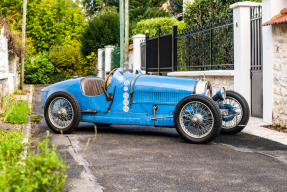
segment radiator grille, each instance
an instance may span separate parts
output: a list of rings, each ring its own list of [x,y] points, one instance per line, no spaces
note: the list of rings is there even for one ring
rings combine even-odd
[[[156,92],[135,92],[134,95],[133,103],[142,103],[161,104],[177,104],[180,100],[186,96],[191,95],[187,93],[174,93]]]

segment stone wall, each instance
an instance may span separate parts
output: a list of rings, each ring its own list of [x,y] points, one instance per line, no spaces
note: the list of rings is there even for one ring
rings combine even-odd
[[[273,59],[274,63],[273,70],[273,104],[272,117],[273,123],[280,125],[284,127],[287,127],[287,23],[282,23],[280,24],[276,24],[272,26],[274,40],[273,45]]]
[[[8,78],[0,78],[0,98],[7,95],[9,92],[9,85]]]
[[[206,80],[210,82],[212,86],[213,92],[213,96],[219,88],[223,87],[227,90],[234,90],[234,77],[228,76],[205,76]],[[191,77],[184,77],[186,78],[201,79],[204,77],[202,76],[195,76]]]
[[[198,79],[202,79],[204,75],[206,79],[206,80],[210,82],[212,84],[213,94],[214,95],[220,87],[224,87],[227,90],[234,90],[234,71],[232,70],[217,70],[219,71],[213,70],[215,71],[199,71],[179,72],[171,72],[167,74],[169,76],[180,77]]]

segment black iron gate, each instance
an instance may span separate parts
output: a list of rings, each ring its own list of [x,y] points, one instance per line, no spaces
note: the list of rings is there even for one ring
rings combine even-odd
[[[256,7],[251,7],[251,66],[250,70],[251,86],[251,116],[258,117],[262,117],[263,115],[263,76],[262,71],[263,73],[263,67],[262,63],[263,59],[262,48],[262,8],[263,7],[260,6]]]
[[[233,30],[233,21],[232,17],[226,17],[219,20],[214,20],[204,26],[200,26],[186,27],[182,30],[178,30],[176,25],[172,27],[172,33],[168,33],[163,31],[159,25],[159,27],[156,35],[150,38],[148,33],[146,34],[145,41],[141,43],[141,63],[142,71],[145,66],[146,73],[165,75],[169,72],[174,71],[187,71],[210,70],[232,70],[234,66]]]
[[[145,56],[146,58],[145,50],[146,52],[145,41],[141,41],[140,45],[141,57],[141,69],[139,70],[143,71],[147,70],[146,69],[145,63],[146,65],[145,60],[146,59]]]
[[[145,58],[142,58],[142,61],[144,61],[146,66],[146,73],[150,73],[155,74],[164,75],[165,73],[173,71],[173,65],[174,67],[173,61],[174,61],[173,57],[174,45],[173,41],[175,41],[174,34],[173,36],[174,31],[177,31],[177,27],[173,27],[173,33],[168,33],[163,31],[160,26],[159,26],[157,34],[151,38],[149,38],[149,34],[146,34],[145,45],[145,52],[142,48],[142,53],[146,52],[145,53]]]

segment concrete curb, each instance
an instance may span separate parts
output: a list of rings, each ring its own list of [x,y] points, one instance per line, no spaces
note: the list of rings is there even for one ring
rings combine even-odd
[[[284,145],[287,145],[287,134],[266,128],[260,126],[265,125],[270,125],[262,121],[262,119],[258,118],[251,117],[248,124],[243,130],[242,132],[249,134],[250,134],[264,138],[270,140],[280,143]]]
[[[28,138],[26,141],[28,144],[28,140],[30,136],[31,132],[31,127],[32,129],[31,122],[31,114],[33,109],[32,109],[33,93],[33,85],[25,85],[25,88],[23,89],[30,91],[30,95],[28,95],[28,100],[27,98],[29,108],[31,109],[28,119],[29,119],[29,122],[25,124],[23,124],[22,132],[24,136]]]

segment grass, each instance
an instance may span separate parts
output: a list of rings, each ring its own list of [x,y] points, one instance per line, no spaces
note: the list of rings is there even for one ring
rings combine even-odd
[[[25,95],[27,93],[23,90],[16,89],[14,92],[15,95]]]
[[[7,96],[6,96],[1,99],[1,117],[3,118],[3,122],[6,123],[17,124],[28,123],[28,117],[30,110],[26,101],[17,101],[14,97],[13,95],[9,95]]]
[[[50,144],[48,139],[42,141],[36,146],[36,150],[31,150],[30,146],[22,142],[24,137],[22,132],[5,132],[0,130],[0,191],[6,192],[11,191],[24,191],[28,192],[41,191],[53,191],[51,192],[61,191],[63,187],[66,182],[66,177],[65,175],[67,167],[64,162],[56,151],[56,148]],[[25,158],[24,157],[25,149],[29,150]]]
[[[43,117],[44,116],[32,114],[31,117],[31,121],[32,123],[36,123],[36,124],[40,123]]]

